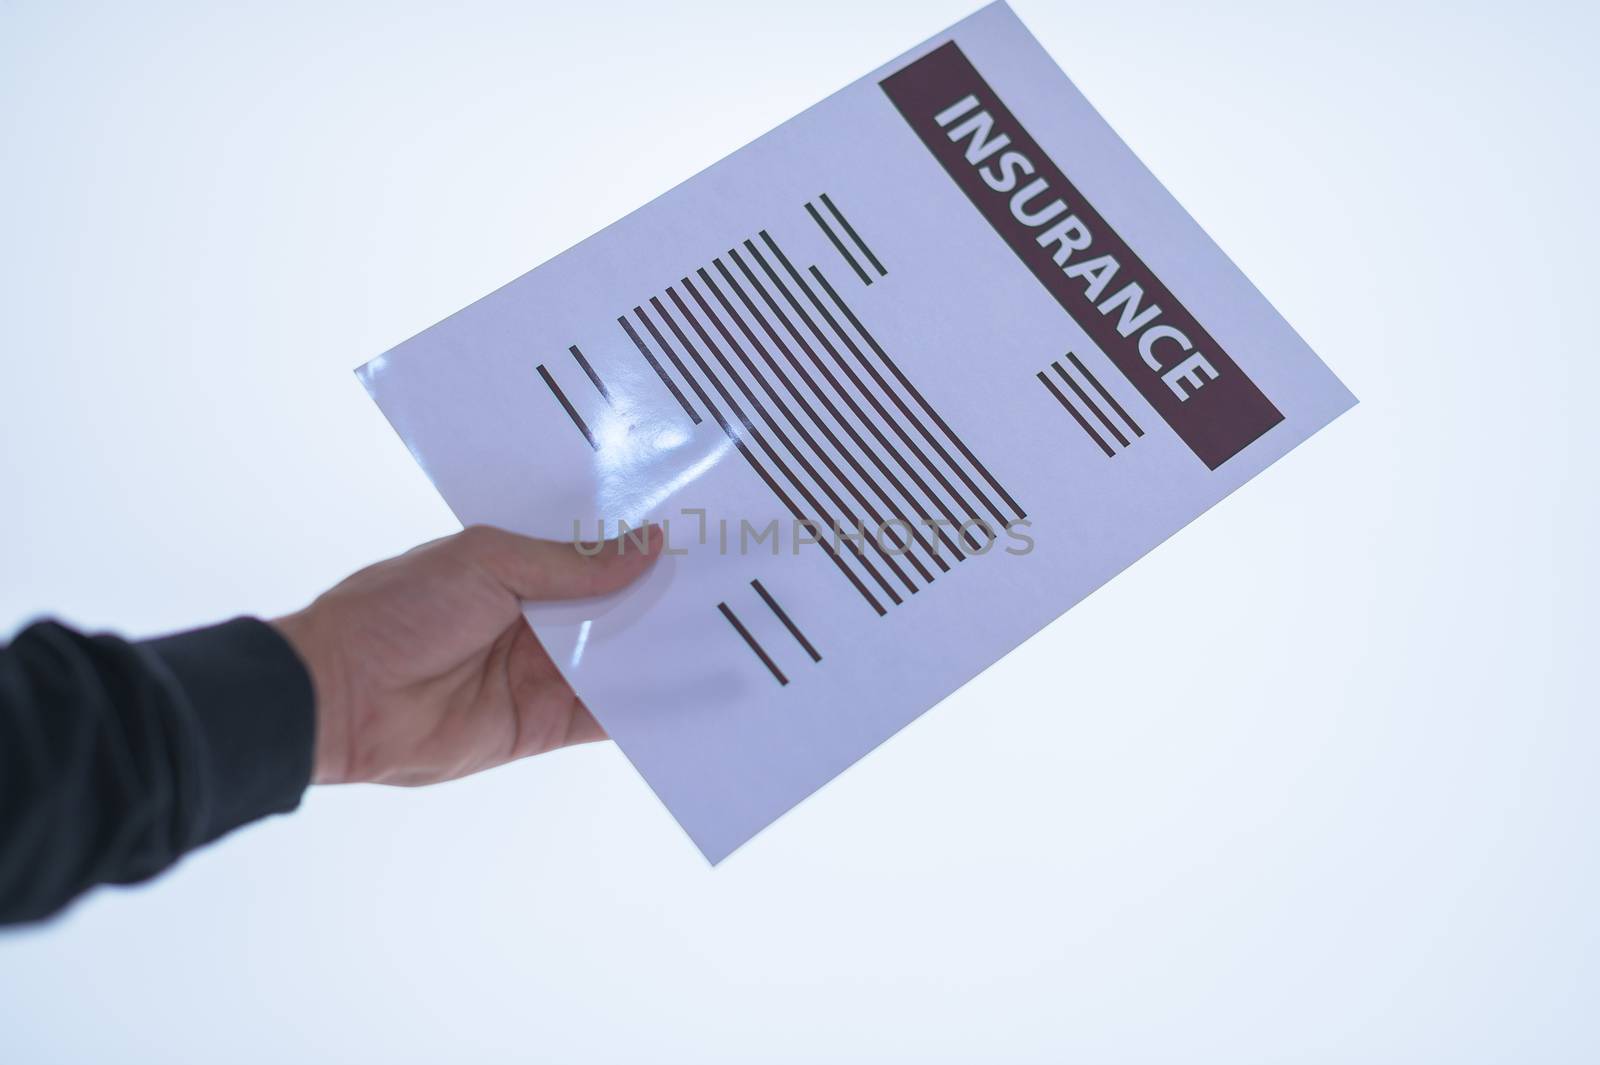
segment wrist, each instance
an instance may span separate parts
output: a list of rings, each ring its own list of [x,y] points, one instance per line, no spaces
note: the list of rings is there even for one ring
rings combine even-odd
[[[275,620],[271,623],[296,652],[310,679],[314,695],[315,717],[314,744],[311,779],[313,784],[343,783],[348,781],[350,739],[348,701],[345,697],[346,686],[330,641],[320,630],[314,604],[298,612]]]

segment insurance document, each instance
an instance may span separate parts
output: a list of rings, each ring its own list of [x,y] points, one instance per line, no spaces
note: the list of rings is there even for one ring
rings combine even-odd
[[[854,83],[601,232],[362,367],[362,381],[460,520],[584,543],[651,521],[665,525],[669,551],[639,585],[607,599],[526,606],[526,617],[572,686],[713,863],[1355,403],[1346,389],[1121,142],[1005,5],[995,3]]]

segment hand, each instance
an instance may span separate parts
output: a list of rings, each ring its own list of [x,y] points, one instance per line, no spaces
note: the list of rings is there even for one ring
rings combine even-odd
[[[659,529],[608,542],[590,558],[568,543],[537,540],[489,527],[473,527],[353,574],[300,612],[274,622],[310,669],[317,702],[317,729],[313,776],[314,783],[367,782],[418,785],[451,779],[562,746],[606,738],[601,727],[564,680],[522,616],[519,601],[581,598],[619,591],[641,575],[658,555],[663,541]]]

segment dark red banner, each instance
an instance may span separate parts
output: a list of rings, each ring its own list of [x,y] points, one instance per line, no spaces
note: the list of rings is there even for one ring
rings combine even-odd
[[[1210,469],[1215,469],[1283,419],[1283,415],[1096,211],[1038,145],[952,41],[931,52],[879,83],[894,105],[964,193],[1052,295],[1173,430]]]

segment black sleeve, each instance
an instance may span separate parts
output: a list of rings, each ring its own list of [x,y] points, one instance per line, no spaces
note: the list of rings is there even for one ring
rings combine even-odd
[[[82,892],[98,883],[129,883],[152,877],[189,851],[252,819],[294,809],[309,781],[315,732],[312,682],[295,652],[275,629],[260,620],[241,618],[217,626],[137,644],[109,636],[87,636],[50,621],[31,626],[0,652],[0,924],[40,919],[57,911]]]

